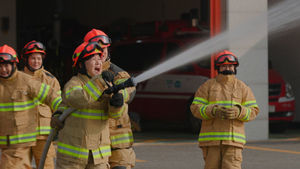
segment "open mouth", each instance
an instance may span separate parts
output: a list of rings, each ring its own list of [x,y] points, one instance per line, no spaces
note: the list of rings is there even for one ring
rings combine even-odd
[[[99,72],[100,70],[100,68],[95,68],[95,71]]]

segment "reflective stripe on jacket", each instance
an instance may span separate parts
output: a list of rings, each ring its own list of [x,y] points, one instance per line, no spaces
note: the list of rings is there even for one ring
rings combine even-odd
[[[244,123],[255,119],[259,111],[259,109],[254,96],[250,88],[246,84],[239,80],[233,75],[223,75],[219,74],[215,79],[210,79],[200,86],[195,95],[193,102],[191,106],[191,110],[194,116],[198,118],[202,119],[202,124],[201,129],[198,140],[199,142],[199,146],[219,145],[221,139],[223,144],[236,146],[241,147],[246,143],[246,139],[244,127]],[[212,114],[212,110],[214,105],[218,105],[226,107],[231,107],[235,105],[240,105],[241,109],[241,112],[237,119],[231,120],[222,119],[218,118],[214,118]]]
[[[35,80],[39,81],[48,85],[55,91],[56,91],[59,96],[61,93],[60,89],[60,85],[58,81],[50,72],[46,71],[43,67],[40,69],[33,72],[31,71],[26,67],[24,69],[24,73],[31,75]],[[51,129],[50,124],[52,113],[51,108],[45,104],[40,104],[38,107],[38,111],[39,115],[38,118],[38,123],[39,127],[37,129],[38,134],[41,135],[47,135],[50,133]],[[60,104],[62,100],[61,97],[59,97],[55,99],[51,106],[55,108],[53,109],[57,109],[58,105]]]
[[[58,149],[58,158],[62,158],[66,160],[73,161],[80,163],[87,163],[88,152],[91,151],[93,155],[95,164],[107,162],[108,158],[111,154],[110,150],[110,146],[108,122],[107,118],[112,117],[119,118],[126,107],[123,106],[119,108],[114,107],[109,104],[110,95],[102,95],[103,92],[107,87],[101,76],[98,76],[90,79],[85,75],[79,74],[73,77],[65,86],[62,94],[63,102],[59,109],[63,110],[68,107],[72,107],[76,109],[65,121],[64,128],[59,133],[58,140],[59,144]]]
[[[38,133],[36,129],[39,129],[38,122],[37,105],[44,102],[52,108],[50,109],[56,110],[55,102],[61,98],[59,94],[47,85],[35,80],[30,76],[20,71],[16,70],[12,76],[8,79],[0,78],[0,143],[0,148],[4,148],[8,146],[13,147],[19,147],[30,146],[35,144],[36,137]]]

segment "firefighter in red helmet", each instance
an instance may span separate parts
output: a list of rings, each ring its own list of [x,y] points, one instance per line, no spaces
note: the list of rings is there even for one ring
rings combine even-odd
[[[31,168],[31,152],[36,145],[39,130],[38,119],[38,106],[40,103],[44,103],[48,105],[52,111],[56,110],[61,101],[60,95],[48,85],[34,79],[30,76],[17,70],[16,65],[19,62],[15,50],[8,45],[0,46],[0,142],[1,156],[0,169],[16,168],[20,169]]]
[[[76,48],[72,57],[73,63],[73,67],[78,70],[76,75],[71,78],[65,85],[62,94],[63,101],[62,104],[54,114],[51,121],[51,126],[61,130],[59,132],[57,144],[58,145],[57,152],[56,169],[82,168],[109,169],[108,159],[111,153],[109,134],[108,118],[119,118],[126,108],[124,105],[124,98],[122,93],[115,93],[112,95],[105,94],[105,90],[108,88],[109,82],[105,81],[102,74],[103,67],[102,62],[103,52],[101,46],[96,42],[84,42]],[[60,112],[69,107],[76,109],[64,122],[60,122],[58,119]]]
[[[111,142],[112,154],[109,159],[110,164],[112,169],[129,169],[135,166],[135,153],[132,147],[133,143],[133,135],[131,127],[130,119],[128,113],[128,104],[133,100],[135,93],[135,87],[131,87],[123,90],[122,91],[125,97],[126,112],[123,112],[122,117],[118,119],[109,119],[110,137]],[[110,62],[109,50],[108,49],[111,44],[111,39],[102,31],[97,29],[93,29],[87,33],[84,38],[84,42],[96,42],[100,44],[103,49],[103,60],[102,58],[103,66],[103,70],[111,72],[114,76],[113,83],[117,84],[123,82],[131,76],[125,71],[116,65]]]
[[[40,42],[33,40],[25,45],[22,50],[21,57],[24,64],[24,68],[23,72],[27,74],[32,76],[33,78],[50,86],[56,91],[60,94],[60,85],[57,79],[49,72],[43,68],[43,62],[46,55],[46,50],[44,45]],[[32,147],[32,154],[35,160],[37,166],[39,166],[39,162],[42,155],[43,149],[51,129],[50,125],[51,117],[52,113],[50,107],[44,104],[40,104],[38,107],[38,123],[39,127],[37,129],[38,134],[37,138],[37,142],[36,146]],[[45,162],[44,169],[54,169],[55,150],[52,144],[51,145]]]
[[[215,67],[218,72],[216,78],[207,81],[199,87],[195,94],[194,99],[190,108],[194,116],[202,120],[202,125],[198,140],[199,142],[199,146],[202,150],[205,163],[205,169],[213,168],[218,169],[241,169],[242,157],[242,151],[246,140],[245,136],[244,123],[255,119],[259,112],[259,109],[254,96],[250,88],[243,82],[234,76],[237,72],[236,68],[240,65],[237,58],[232,52],[225,50],[219,53],[218,53],[215,59]]]

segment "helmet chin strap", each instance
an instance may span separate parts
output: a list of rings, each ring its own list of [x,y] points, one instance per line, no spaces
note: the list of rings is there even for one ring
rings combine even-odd
[[[90,79],[91,77],[92,76],[88,75],[87,70],[85,64],[81,62],[80,65],[82,66],[79,66],[79,68],[78,72],[82,74],[87,75]]]
[[[42,68],[42,64],[40,68],[36,69],[32,68],[28,63],[28,62],[27,58],[26,60],[25,64],[26,62],[25,66],[32,72],[34,72]]]
[[[10,74],[8,74],[10,75],[5,77],[1,76],[0,77],[6,79],[7,79],[11,77],[14,73],[16,70],[16,69],[15,65],[11,62],[8,63],[12,65],[12,70]]]

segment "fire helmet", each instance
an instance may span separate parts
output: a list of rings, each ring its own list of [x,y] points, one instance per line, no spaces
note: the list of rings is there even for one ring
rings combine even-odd
[[[2,45],[4,46],[0,46],[0,63],[4,62],[19,63],[19,61],[15,50],[11,47],[7,45]]]
[[[81,62],[86,60],[90,57],[87,57],[95,54],[99,54],[101,58],[103,54],[103,50],[97,42],[84,42],[78,46],[75,50],[72,57],[73,63],[73,67],[76,67],[80,61]]]
[[[104,47],[109,47],[111,44],[111,39],[102,31],[97,29],[93,29],[87,33],[84,38],[84,41],[87,42],[95,42],[100,43],[101,41],[101,46]]]
[[[237,66],[235,67],[239,66],[239,63],[237,57],[231,52],[227,50],[223,50],[223,51],[217,54],[215,58],[215,68],[217,69],[219,66],[229,64]]]

